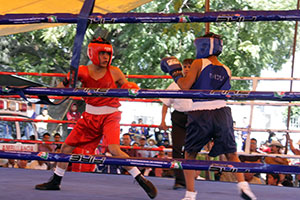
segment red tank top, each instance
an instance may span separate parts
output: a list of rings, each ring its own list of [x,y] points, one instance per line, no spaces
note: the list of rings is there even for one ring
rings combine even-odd
[[[117,88],[117,86],[114,81],[109,68],[107,68],[105,75],[101,78],[97,80],[94,79],[89,75],[88,66],[86,66],[80,65],[78,71],[78,78],[82,83],[82,87],[87,88]],[[87,104],[89,104],[93,106],[103,106],[118,107],[121,105],[118,98],[104,97],[83,97],[83,98]]]

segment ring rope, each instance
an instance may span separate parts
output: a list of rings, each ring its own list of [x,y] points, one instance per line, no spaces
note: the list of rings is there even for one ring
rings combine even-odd
[[[120,97],[143,98],[182,98],[205,99],[214,99],[237,100],[261,100],[284,101],[300,101],[300,92],[275,92],[245,91],[223,90],[171,90],[135,89],[113,89],[91,88],[55,88],[29,87],[25,88],[9,87],[4,86],[0,88],[0,95],[20,95],[24,97],[26,95],[45,95],[68,96],[74,96],[97,97]]]
[[[150,159],[128,158],[122,158],[99,156],[75,154],[68,155],[66,154],[60,154],[44,152],[16,152],[0,151],[0,158],[12,159],[31,160],[51,161],[58,162],[65,162],[93,164],[115,165],[128,166],[150,167],[175,169],[198,170],[220,171],[229,172],[256,173],[281,173],[296,174],[300,174],[300,166],[275,165],[268,164],[250,163],[229,162],[219,161],[202,161],[198,160],[170,159]]]
[[[254,157],[258,157],[256,156],[263,157],[275,157],[273,158],[279,157],[291,159],[300,159],[300,155],[296,155],[276,154],[269,154],[257,153],[253,153],[237,152],[238,156],[239,155]],[[6,144],[12,144],[12,142],[28,144],[63,144],[63,142],[46,141],[32,140],[9,139],[4,138],[0,138],[0,143],[3,142],[10,142]],[[148,151],[158,151],[167,152],[172,152],[172,149],[170,148],[159,147],[155,148],[139,147],[138,145],[137,147],[133,146],[126,146],[120,145],[120,148],[123,149],[145,150]],[[26,151],[27,152],[29,150],[16,150],[6,149],[5,147],[0,150],[12,152],[16,151],[20,151],[22,152]],[[200,151],[199,154],[206,154],[206,155],[210,152],[204,151]],[[100,144],[99,143],[99,147],[103,147],[106,145]]]
[[[124,98],[119,98],[120,101],[125,101],[142,102],[156,102],[160,103],[161,101],[158,99],[140,99]],[[0,98],[21,98],[21,96],[19,95],[0,95]],[[49,99],[58,100],[64,99],[62,98],[64,97],[57,96],[48,96]],[[33,99],[37,99],[40,97],[33,95],[26,95],[28,99],[29,98]],[[68,99],[77,100],[84,100],[80,97],[71,97]]]
[[[0,117],[0,121],[11,121],[30,122],[36,122],[55,123],[70,123],[75,124],[76,122],[77,121],[61,120],[47,120],[23,118],[9,117]],[[234,130],[238,131],[263,132],[271,131],[274,132],[295,133],[300,133],[300,130],[295,130],[277,129],[263,129],[243,128],[235,127]],[[120,126],[125,126],[140,127],[159,128],[159,125],[138,124],[137,124],[120,124]],[[172,128],[172,126],[167,126],[168,128]]]
[[[7,144],[11,144],[13,142],[29,144],[51,144],[49,145],[56,144],[63,144],[64,142],[45,141],[33,140],[28,140],[14,139],[0,138],[0,143],[3,142],[10,142]],[[120,148],[123,149],[131,149],[138,150],[155,151],[172,152],[171,148],[156,147],[154,148],[147,147],[131,146],[126,146],[120,145]],[[100,145],[99,146],[104,147],[106,146],[102,144],[98,144]],[[1,149],[4,150],[9,151],[6,149]]]
[[[245,22],[268,21],[300,21],[300,14],[298,10],[281,10],[277,11],[221,11],[217,12],[195,13],[109,13],[105,14],[97,13],[92,13],[88,18],[88,22],[94,24],[101,24],[130,23],[187,23],[196,22],[200,23],[215,22]],[[34,14],[27,14],[12,14],[0,15],[0,25],[9,24],[22,24],[45,23],[78,23],[78,19],[80,15],[65,13],[54,13],[50,14],[46,13]]]
[[[61,73],[44,73],[26,72],[0,72],[0,75],[17,75],[22,76],[27,75],[36,76],[55,77],[67,77],[67,74]],[[292,78],[280,77],[231,77],[231,80],[292,80],[299,81],[300,79],[300,78],[290,77]],[[126,78],[143,79],[171,79],[173,78],[169,75],[126,75],[125,74]]]
[[[244,101],[235,102],[231,101],[227,101],[226,105],[242,105],[240,106],[249,105],[255,105],[274,106],[300,106],[300,103],[286,103],[268,102],[262,102]],[[138,102],[157,103],[161,103],[160,99],[141,99],[123,98],[119,98],[119,101],[132,102]],[[0,95],[0,98],[21,98],[21,96],[19,95]],[[50,100],[51,99],[55,100],[59,100],[63,99],[63,97],[55,96],[48,96]],[[27,95],[27,98],[38,99],[38,96],[31,95]],[[75,100],[82,100],[82,98],[80,97],[70,97],[70,99]]]
[[[7,144],[11,144],[12,142],[28,144],[63,144],[64,142],[45,141],[33,140],[28,140],[14,139],[0,138],[0,143],[3,142],[10,142]],[[238,155],[242,155],[246,156],[255,157],[259,156],[262,157],[278,157],[294,159],[299,159],[300,157],[300,155],[295,155],[275,154],[271,154],[255,153],[237,152]],[[120,148],[123,149],[145,150],[148,151],[155,151],[172,152],[172,149],[170,148],[160,147],[152,148],[148,147],[130,146],[126,146],[120,145]],[[210,152],[204,151],[200,151],[199,154],[207,154]],[[103,147],[106,145],[100,144],[99,143],[99,147]],[[7,151],[13,151],[11,150],[5,149],[1,149]]]

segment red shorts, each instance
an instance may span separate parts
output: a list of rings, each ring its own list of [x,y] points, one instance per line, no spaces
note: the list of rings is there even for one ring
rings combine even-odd
[[[94,164],[90,164],[76,163],[72,163],[72,168],[71,166],[72,172],[94,172],[96,167],[96,165]],[[78,147],[74,149],[72,153],[74,154],[78,154],[91,155],[95,154],[95,150],[91,151],[93,150],[79,148]]]
[[[74,128],[68,136],[65,141],[66,144],[74,147],[78,147],[86,149],[94,150],[98,145],[103,136],[103,141],[105,141],[105,145],[116,144],[120,145],[120,128],[121,112],[116,112],[109,114],[99,115],[95,115],[84,112],[81,119],[79,119]]]

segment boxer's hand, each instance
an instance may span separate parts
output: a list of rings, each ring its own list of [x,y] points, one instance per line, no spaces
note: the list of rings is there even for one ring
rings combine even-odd
[[[162,121],[158,128],[161,130],[162,130],[166,131],[168,128],[165,122],[166,121]]]
[[[128,82],[124,83],[121,87],[123,89],[140,89],[138,85],[134,82]]]
[[[161,60],[161,68],[165,73],[169,73],[171,75],[175,82],[177,82],[179,78],[183,77],[182,70],[182,66],[180,62],[176,57],[172,56],[173,57],[166,57]]]

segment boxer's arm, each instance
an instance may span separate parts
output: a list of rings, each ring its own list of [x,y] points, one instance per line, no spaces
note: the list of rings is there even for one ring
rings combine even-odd
[[[163,104],[162,109],[162,115],[161,124],[159,125],[159,129],[165,130],[165,132],[168,128],[166,125],[165,120],[167,112],[169,107],[167,105]]]
[[[117,67],[113,66],[111,66],[111,73],[115,82],[118,86],[122,86],[124,84],[128,82],[128,81],[125,76],[123,72]]]
[[[202,60],[200,59],[196,59],[192,64],[189,73],[184,77],[179,78],[177,82],[177,84],[181,89],[186,90],[190,89],[195,82],[201,71],[202,65]]]
[[[114,68],[114,70],[112,71],[114,71],[113,75],[115,76],[115,81],[118,86],[121,86],[122,89],[140,89],[138,85],[137,84],[133,82],[129,82],[126,78],[123,72],[118,68]]]

